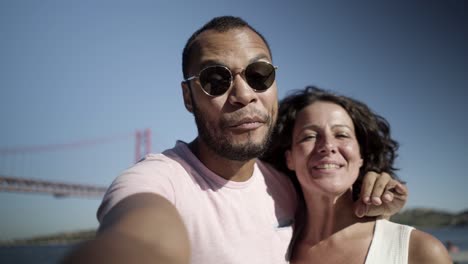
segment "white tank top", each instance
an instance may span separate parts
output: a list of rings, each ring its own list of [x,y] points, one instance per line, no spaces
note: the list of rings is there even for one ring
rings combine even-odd
[[[410,234],[413,229],[413,227],[390,222],[386,220],[377,220],[375,227],[374,234],[365,264],[408,264],[408,257]]]

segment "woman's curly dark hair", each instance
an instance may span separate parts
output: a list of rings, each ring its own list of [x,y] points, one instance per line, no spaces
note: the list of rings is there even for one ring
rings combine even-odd
[[[278,169],[288,175],[299,188],[298,183],[294,171],[289,170],[286,163],[284,153],[291,148],[294,125],[298,114],[301,110],[315,102],[322,101],[334,103],[344,108],[353,121],[363,163],[357,180],[353,187],[353,196],[356,200],[359,194],[363,176],[370,171],[374,171],[378,173],[387,172],[394,178],[398,179],[394,165],[394,161],[397,155],[398,143],[390,137],[390,127],[387,121],[382,117],[375,113],[365,104],[352,98],[340,95],[312,86],[307,86],[305,89],[296,91],[280,101],[277,123],[272,136],[271,144],[269,149],[262,159],[270,163]]]
[[[360,148],[360,153],[363,160],[363,164],[360,169],[358,178],[353,185],[353,199],[357,200],[361,191],[362,179],[367,172],[372,171],[379,173],[385,172],[390,174],[393,178],[398,179],[394,165],[394,161],[397,155],[398,143],[390,137],[390,127],[387,121],[382,117],[370,110],[366,104],[352,98],[340,95],[311,86],[307,86],[305,89],[296,91],[280,101],[276,126],[273,133],[269,150],[263,155],[262,159],[270,163],[275,167],[289,176],[293,183],[299,195],[298,206],[296,213],[296,219],[293,237],[288,249],[288,258],[290,258],[295,244],[300,237],[304,228],[306,219],[306,214],[304,197],[298,180],[294,171],[289,170],[286,163],[285,154],[287,150],[291,149],[293,131],[296,119],[298,114],[301,110],[315,102],[329,102],[337,104],[344,108],[352,120],[355,128],[356,137]]]

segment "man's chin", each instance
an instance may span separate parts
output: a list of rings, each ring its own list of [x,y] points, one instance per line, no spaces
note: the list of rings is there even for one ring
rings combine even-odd
[[[254,141],[247,139],[245,140],[234,140],[230,141],[231,148],[239,151],[253,149],[258,149],[262,150],[262,151],[266,149],[267,145],[265,141],[266,140],[260,140]]]
[[[263,129],[259,129],[251,131],[244,133],[235,133],[225,134],[227,138],[233,145],[240,146],[245,145],[243,146],[250,145],[263,145],[268,135],[268,131],[266,131]]]
[[[255,142],[249,141],[245,143],[230,144],[228,153],[225,153],[232,159],[242,161],[246,161],[248,160],[257,158],[264,154],[264,153],[267,149],[267,144],[263,141],[259,142]]]

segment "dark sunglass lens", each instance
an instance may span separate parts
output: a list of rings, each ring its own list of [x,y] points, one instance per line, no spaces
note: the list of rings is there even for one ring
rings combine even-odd
[[[226,68],[218,66],[214,66],[206,68],[201,72],[199,77],[200,83],[204,91],[210,95],[214,96],[218,96],[224,94],[229,88],[231,84],[231,76],[230,71]]]
[[[245,70],[245,75],[247,83],[254,89],[258,91],[264,91],[268,89],[272,85],[275,80],[275,70],[274,66],[268,63],[264,62],[254,62],[248,66]]]

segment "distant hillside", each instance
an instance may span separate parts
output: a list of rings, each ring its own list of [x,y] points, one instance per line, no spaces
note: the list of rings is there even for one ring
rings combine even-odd
[[[418,208],[406,210],[392,217],[391,220],[398,223],[419,227],[464,227],[468,226],[468,210],[458,213],[451,213],[440,210]]]

